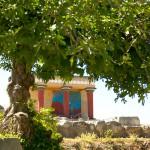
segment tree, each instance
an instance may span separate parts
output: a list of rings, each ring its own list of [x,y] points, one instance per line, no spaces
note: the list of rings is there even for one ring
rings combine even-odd
[[[28,113],[27,101],[30,99],[29,89],[34,83],[34,75],[46,81],[55,77],[58,76],[65,80],[69,80],[76,74],[83,76],[85,72],[88,74],[90,79],[104,79],[108,88],[113,88],[115,93],[117,93],[117,98],[121,98],[125,102],[125,95],[133,96],[137,94],[142,102],[144,102],[144,95],[149,91],[149,77],[150,71],[149,67],[150,51],[150,2],[147,0],[140,0],[136,1],[132,0],[123,1],[117,0],[101,0],[97,1],[89,0],[76,0],[72,1],[66,0],[26,0],[28,1],[21,0],[17,1],[9,0],[6,1],[0,0],[0,49],[1,67],[12,72],[9,85],[7,90],[9,95],[11,104],[9,108],[6,112],[4,123],[7,124],[9,119],[19,112],[23,112]],[[30,128],[28,121],[25,121],[27,128]],[[26,134],[25,130],[23,129],[23,134]]]

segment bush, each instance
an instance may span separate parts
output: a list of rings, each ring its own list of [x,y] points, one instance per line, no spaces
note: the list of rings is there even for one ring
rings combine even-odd
[[[12,132],[6,133],[1,133],[0,131],[0,137],[1,139],[10,138],[19,138],[19,135],[16,134]],[[1,125],[4,118],[4,112],[1,112],[0,110],[0,125]]]
[[[0,112],[0,125],[2,122],[4,117],[4,113],[2,112]]]
[[[110,129],[106,130],[104,133],[104,137],[107,138],[112,138],[113,136],[113,131]]]
[[[56,118],[53,113],[53,109],[52,108],[48,109],[41,109],[39,113],[38,113],[34,110],[33,103],[33,102],[32,99],[28,105],[29,110],[28,111],[32,127],[32,136],[28,139],[24,137],[20,137],[20,135],[16,135],[15,133],[9,133],[3,134],[5,133],[0,134],[0,137],[3,138],[14,137],[20,139],[20,141],[22,145],[24,150],[58,150],[60,149],[60,145],[59,145],[62,140],[62,136],[58,133],[57,132],[57,123]],[[1,111],[0,113],[0,124],[1,124],[4,117],[4,115]]]
[[[80,137],[77,138],[81,139],[80,138],[84,140],[91,141],[96,140],[97,139],[97,135],[94,133],[82,133]]]
[[[60,145],[59,144],[62,140],[62,136],[58,133],[57,132],[57,122],[54,115],[53,114],[53,109],[41,109],[39,113],[35,112],[33,108],[29,104],[29,114],[32,118],[33,132],[31,139],[27,139],[23,137],[21,138],[21,142],[23,146],[24,150],[58,150],[60,149]]]

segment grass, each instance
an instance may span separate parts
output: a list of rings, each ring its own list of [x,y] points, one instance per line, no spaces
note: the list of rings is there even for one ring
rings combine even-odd
[[[11,138],[19,138],[19,136],[14,134],[0,134],[0,139]]]
[[[73,141],[74,142],[85,141],[89,142],[87,141],[94,142],[106,143],[111,142],[118,142],[119,143],[120,142],[131,143],[139,141],[148,142],[150,142],[150,138],[99,138],[95,139],[83,138],[78,137],[74,139],[70,138],[64,138],[64,141],[68,141],[72,142]]]
[[[87,133],[85,134],[81,134],[81,136],[76,138],[77,139],[81,139],[87,141],[93,141],[98,139],[96,138],[98,138],[96,134],[92,133]]]
[[[64,150],[68,150],[72,149],[77,150],[82,150],[101,149],[105,149],[114,150],[118,149],[125,150],[129,149],[132,150],[142,150],[140,149],[149,150],[150,148],[150,138],[139,138],[136,136],[132,136],[129,138],[113,138],[109,137],[105,138],[99,138],[94,135],[94,133],[85,133],[87,134],[83,134],[79,137],[73,139],[69,138],[64,138],[62,143],[61,144],[64,149]],[[148,148],[146,147],[147,145],[148,147]]]

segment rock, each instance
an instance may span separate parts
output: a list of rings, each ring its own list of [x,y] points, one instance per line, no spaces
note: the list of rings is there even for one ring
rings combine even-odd
[[[31,125],[32,125],[29,118],[28,119],[28,114],[23,112],[18,112],[10,116],[6,116],[3,121],[0,127],[0,132],[4,134],[7,133],[16,133],[28,137],[30,137],[31,131],[31,127],[32,129]]]
[[[114,121],[111,121],[106,123],[108,125],[120,126],[122,125],[118,122]]]
[[[68,138],[72,138],[76,137],[76,132],[73,126],[73,122],[69,121],[65,121],[62,125],[62,121],[61,124],[58,124],[58,131],[61,135],[62,133],[62,136]]]
[[[96,128],[95,124],[91,123],[87,123],[89,127],[89,130],[86,132],[89,133],[93,134],[93,133],[97,135]]]
[[[83,113],[82,116],[83,120],[86,120],[84,121],[89,120],[89,118],[87,114]]]
[[[73,123],[68,121],[66,121],[63,125],[64,128],[69,128],[73,126]]]
[[[90,125],[83,121],[65,121],[62,125],[62,121],[58,126],[58,132],[62,134],[63,137],[72,138],[79,136],[81,136],[81,134],[85,134],[89,131],[93,131],[94,130],[94,126]]]
[[[63,117],[57,116],[57,119],[58,121],[63,120],[70,120],[66,117]]]
[[[15,113],[14,116],[14,121],[17,123],[15,123],[17,126],[18,124],[17,129],[16,133],[20,133],[22,135],[26,135],[26,137],[29,137],[30,135],[30,123],[29,118],[27,113],[21,112],[17,112],[19,113]]]
[[[145,135],[144,136],[144,131],[142,127],[128,127],[127,126],[126,131],[129,137],[131,136],[144,137]]]
[[[0,139],[0,150],[23,150],[23,149],[18,139],[16,138],[6,138],[4,139]]]
[[[58,125],[58,132],[62,134],[63,137],[70,138],[74,138],[78,136],[81,136],[81,134],[92,133],[96,133],[95,125],[90,123],[90,124],[87,123],[83,121],[65,121],[64,123],[60,122],[62,123]]]
[[[85,134],[89,132],[90,131],[90,127],[89,124],[85,123],[87,122],[82,121],[80,122],[74,122],[73,126],[75,131],[76,131],[76,136],[81,136],[81,134]]]
[[[112,122],[108,122],[107,125],[107,130],[113,131],[112,132],[112,137],[116,138],[121,137],[127,137],[127,133],[124,127],[119,123],[115,121],[110,121]]]
[[[119,123],[120,122],[113,121],[105,123],[105,121],[101,121],[95,120],[84,121],[81,119],[75,121],[67,119],[61,119],[60,121],[59,119],[58,132],[62,134],[63,137],[70,138],[74,138],[78,136],[81,136],[81,134],[92,133],[97,134],[95,135],[99,137],[110,136],[116,138],[123,137],[127,137],[133,135],[135,135],[139,137],[145,137],[143,136],[150,137],[150,129],[143,131],[142,127],[126,127],[126,128]]]
[[[97,132],[96,131],[95,125],[93,124],[89,124],[90,131],[88,132],[93,133]]]
[[[95,126],[96,132],[98,136],[99,137],[104,137],[104,134],[107,129],[107,125],[106,125],[105,121],[101,121],[97,122],[97,124]]]
[[[150,127],[147,127],[143,129],[144,131],[144,137],[146,138],[150,138]]]
[[[124,126],[140,126],[140,121],[139,117],[119,117],[119,123]]]
[[[78,118],[79,123],[80,122],[85,121],[83,118]]]

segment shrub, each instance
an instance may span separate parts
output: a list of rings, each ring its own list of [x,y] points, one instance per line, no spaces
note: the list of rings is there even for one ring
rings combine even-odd
[[[0,132],[0,137],[1,139],[8,138],[19,138],[19,135],[18,135],[12,132],[6,133],[4,133]],[[0,110],[0,125],[1,125],[4,118],[4,112],[1,112]]]
[[[90,141],[95,140],[97,139],[97,135],[94,133],[86,133],[85,135],[83,132],[79,138],[81,138],[81,139]]]
[[[62,136],[58,133],[57,132],[57,123],[56,118],[53,113],[53,109],[52,108],[48,109],[41,109],[39,113],[38,113],[34,110],[33,103],[33,102],[32,99],[28,105],[28,111],[30,118],[32,126],[32,136],[28,139],[24,137],[20,137],[20,135],[17,135],[13,133],[5,134],[4,133],[0,134],[0,138],[4,138],[13,137],[20,139],[20,141],[22,145],[24,150],[58,150],[60,149],[60,145],[59,144],[62,140]],[[0,112],[0,123],[2,122],[3,118],[3,113]]]
[[[53,114],[53,109],[41,109],[39,113],[35,112],[32,106],[32,104],[29,104],[29,115],[32,116],[33,133],[31,139],[27,139],[23,137],[21,138],[21,142],[23,146],[24,150],[58,150],[60,149],[60,145],[59,144],[62,140],[62,136],[58,133],[57,132],[57,122],[54,115]]]
[[[107,138],[112,138],[113,136],[113,131],[110,129],[106,130],[104,133],[104,137]]]
[[[2,112],[0,112],[0,125],[2,122],[4,117],[4,113]]]

